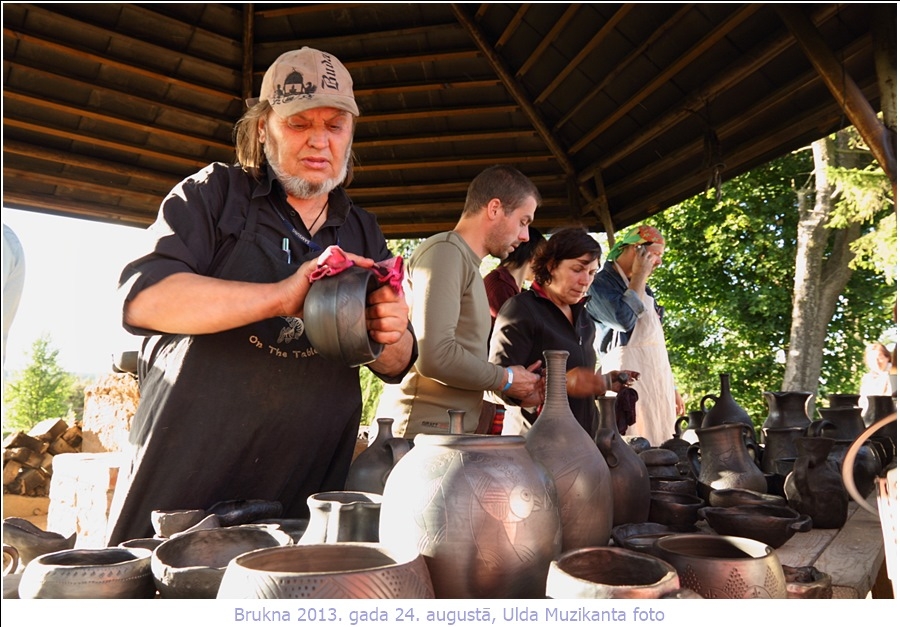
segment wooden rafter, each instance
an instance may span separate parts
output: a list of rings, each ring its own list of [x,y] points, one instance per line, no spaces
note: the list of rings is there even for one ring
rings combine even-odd
[[[650,81],[610,115],[606,116],[603,121],[590,130],[569,148],[568,153],[573,156],[585,148],[588,144],[634,108],[674,76],[685,69],[692,62],[727,35],[733,29],[744,21],[754,12],[758,10],[760,5],[745,5],[720,24],[705,37],[672,63],[662,72]]]
[[[605,41],[608,36],[633,8],[634,4],[623,4],[610,18],[567,64],[535,99],[536,105],[544,102],[550,94],[554,92],[558,87],[581,63],[586,57]]]
[[[569,176],[574,176],[575,170],[565,151],[553,135],[519,83],[515,79],[497,54],[490,46],[483,34],[469,16],[456,5],[452,3],[451,8],[463,26],[468,32],[477,46],[485,56],[511,95],[521,108],[556,159],[562,169]]]

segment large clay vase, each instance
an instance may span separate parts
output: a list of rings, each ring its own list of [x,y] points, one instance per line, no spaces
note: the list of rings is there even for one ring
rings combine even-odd
[[[566,390],[566,365],[569,352],[561,350],[547,350],[542,353],[547,369],[545,402],[536,420],[525,436],[527,450],[536,461],[545,467],[553,478],[557,490],[562,528],[562,548],[564,552],[584,547],[608,545],[613,519],[613,494],[610,470],[597,445],[577,421],[569,406]]]
[[[629,523],[642,523],[648,520],[650,501],[650,479],[647,467],[636,452],[623,440],[617,429],[615,411],[616,396],[605,396],[597,399],[600,417],[599,422],[600,426],[594,439],[609,468],[613,499],[613,526]]]
[[[398,463],[388,478],[383,495],[379,532],[380,544],[399,553],[418,552],[424,556],[437,598],[541,598],[545,593],[546,578],[550,562],[559,556],[562,538],[559,508],[553,478],[528,455],[523,436],[457,435],[418,434],[414,441],[415,446]]]
[[[763,424],[763,429],[770,428],[809,427],[810,419],[808,411],[809,401],[813,397],[813,392],[799,391],[782,391],[778,392],[764,391],[763,395],[768,404],[769,413]]]
[[[729,423],[742,423],[748,425],[751,429],[755,428],[753,422],[746,410],[737,403],[730,391],[730,374],[723,372],[720,376],[720,395],[707,394],[701,398],[701,409],[704,413],[702,427],[706,428]],[[708,408],[706,404],[709,399],[715,402]]]
[[[378,418],[376,435],[367,448],[356,457],[351,464],[345,484],[345,489],[349,491],[365,492],[377,494],[382,494],[387,477],[401,457],[408,452],[410,447],[409,441],[403,438],[394,437],[392,431],[393,418]]]
[[[702,428],[697,431],[699,443],[691,446],[688,451],[688,457],[691,469],[700,484],[701,492],[727,488],[741,488],[763,493],[767,492],[767,479],[750,454],[750,449],[756,447],[751,428],[741,423],[726,423],[711,427]]]
[[[816,437],[818,438],[799,438],[796,443],[798,456],[794,463],[793,470],[786,476],[784,488],[788,504],[799,513],[810,515],[814,528],[838,528],[843,526],[847,519],[849,497],[838,469],[829,458],[829,453],[835,443],[831,438]]]

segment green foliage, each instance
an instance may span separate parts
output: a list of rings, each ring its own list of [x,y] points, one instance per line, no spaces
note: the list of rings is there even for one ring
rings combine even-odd
[[[694,197],[648,220],[666,236],[667,246],[662,266],[651,276],[650,285],[666,310],[664,319],[669,355],[675,378],[688,410],[699,409],[702,396],[719,393],[719,373],[731,373],[731,390],[737,401],[760,423],[769,411],[761,392],[780,390],[784,373],[784,355],[790,339],[798,212],[795,188],[805,184],[813,167],[810,153],[806,151],[786,156],[722,184],[722,200],[717,203],[711,193]],[[861,374],[862,348],[867,338],[878,338],[890,323],[889,305],[893,290],[870,268],[860,268],[855,273],[842,297],[827,335],[819,394],[856,391]]]
[[[379,400],[383,389],[384,383],[367,368],[360,367],[359,374],[363,403],[361,425],[368,425],[373,424]]]
[[[39,422],[48,418],[63,418],[70,422],[78,420],[82,417],[75,414],[79,384],[71,374],[63,370],[57,363],[58,350],[52,347],[49,335],[44,334],[33,342],[30,363],[7,383],[4,392],[4,433],[20,430],[26,431]],[[80,406],[83,412],[83,384],[81,384],[81,397]]]

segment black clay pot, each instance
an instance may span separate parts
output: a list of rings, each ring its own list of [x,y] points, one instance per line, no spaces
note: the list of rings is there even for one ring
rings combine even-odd
[[[775,548],[780,547],[792,537],[795,532],[804,532],[812,529],[812,520],[809,515],[801,514],[792,508],[767,505],[741,505],[729,507],[705,507],[698,511],[699,518],[707,521],[711,528],[721,535],[736,536],[753,539]]]

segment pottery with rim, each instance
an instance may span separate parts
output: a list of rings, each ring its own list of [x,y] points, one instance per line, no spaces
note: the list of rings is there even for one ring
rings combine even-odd
[[[156,592],[150,567],[151,551],[145,548],[130,548],[112,547],[95,549],[68,549],[42,555],[31,561],[22,573],[18,588],[18,596],[23,599],[152,599]]]
[[[347,543],[300,545],[258,549],[236,557],[228,563],[217,594],[218,599],[434,599],[434,591],[424,557],[416,551],[397,552],[377,543]]]
[[[251,525],[246,527],[238,526],[197,530],[167,540],[153,551],[150,566],[156,586],[162,598],[191,599],[204,599],[215,598],[227,565],[232,558],[247,552],[261,548],[289,545],[293,543],[291,536],[274,528],[263,528]]]
[[[779,548],[797,532],[805,532],[812,529],[812,520],[809,515],[800,513],[793,509],[785,506],[752,504],[727,507],[706,507],[699,510],[698,517],[706,521],[718,534],[750,538],[764,543],[773,548]]]
[[[691,589],[708,599],[728,599],[761,598],[781,599],[787,596],[785,576],[775,549],[761,542],[747,538],[706,534],[674,534],[659,539],[656,543],[656,553],[660,558],[674,566],[679,575],[681,585]]]
[[[617,547],[589,547],[566,552],[550,564],[547,580],[546,597],[554,599],[656,599],[680,589],[679,579],[674,567],[656,557]]]

